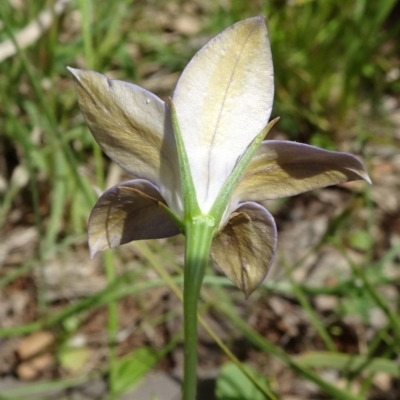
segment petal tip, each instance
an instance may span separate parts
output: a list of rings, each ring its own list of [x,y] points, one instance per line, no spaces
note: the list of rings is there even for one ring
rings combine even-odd
[[[265,278],[265,275],[264,278],[260,281],[250,287],[248,285],[249,282],[243,282],[242,280],[240,287],[238,284],[237,286],[243,293],[245,297],[245,300],[248,300],[249,298],[262,283]]]
[[[365,172],[364,179],[368,184],[372,185],[372,181],[367,172]]]
[[[99,74],[93,71],[74,68],[67,66],[66,68],[72,75],[75,80],[81,83],[82,82],[82,78],[85,79],[85,77],[96,75],[101,75],[103,74]]]
[[[99,246],[94,244],[89,235],[88,240],[89,252],[89,256],[91,260],[95,257],[96,254],[100,251]]]
[[[248,18],[249,21],[253,20],[254,21],[260,23],[265,24],[265,16],[263,15],[259,15],[257,16]]]
[[[98,251],[95,249],[91,248],[89,249],[90,259],[92,260],[97,253]]]
[[[78,75],[78,71],[80,70],[70,67],[71,66],[67,66],[66,69],[75,77],[79,76]]]
[[[239,21],[235,24],[247,23],[251,23],[251,22],[263,24],[265,25],[265,16],[261,14],[256,16],[247,18],[241,21]]]

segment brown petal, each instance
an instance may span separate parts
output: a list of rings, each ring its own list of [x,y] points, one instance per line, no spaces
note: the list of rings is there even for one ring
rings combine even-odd
[[[287,141],[271,141],[263,142],[246,169],[234,192],[234,197],[239,201],[249,200],[254,201],[259,201],[295,195],[310,190],[354,180],[363,179],[370,183],[370,179],[363,164],[355,157],[347,153],[329,151],[303,144]]]
[[[168,237],[176,235],[180,233],[179,229],[175,223],[161,205],[166,203],[155,186],[149,182],[144,180],[133,180],[118,184],[104,193],[99,199],[92,211],[90,217],[88,231],[90,252],[92,257],[98,252],[135,240],[151,239]]]
[[[75,78],[75,87],[80,108],[95,139],[105,153],[115,162],[137,178],[148,180],[157,185],[170,206],[176,203],[168,197],[174,196],[180,191],[179,174],[179,167],[169,107],[155,95],[138,86],[123,81],[111,80],[101,74],[91,71],[68,68]]]
[[[256,203],[248,202],[242,204],[236,211],[232,213],[230,218],[224,227],[214,239],[212,243],[211,252],[211,257],[227,276],[238,288],[244,292],[246,298],[262,283],[268,271],[275,254],[277,239],[276,225],[272,216],[265,208]]]

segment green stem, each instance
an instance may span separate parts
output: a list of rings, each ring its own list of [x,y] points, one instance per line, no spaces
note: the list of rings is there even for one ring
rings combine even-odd
[[[197,305],[201,287],[208,261],[210,248],[214,229],[214,221],[207,217],[200,217],[189,221],[186,225],[185,234],[186,238],[185,253],[184,288],[184,300],[183,304],[184,310],[184,369],[183,394],[182,400],[192,400],[196,399],[197,371]]]
[[[118,328],[118,303],[116,299],[108,302],[107,306],[108,312],[107,331],[109,346],[108,362],[109,366],[109,383],[110,399],[114,399],[117,397],[115,388],[117,379],[116,372],[117,374],[117,368],[116,339]],[[108,286],[111,287],[116,284],[116,273],[111,252],[104,252],[104,258],[105,270]]]

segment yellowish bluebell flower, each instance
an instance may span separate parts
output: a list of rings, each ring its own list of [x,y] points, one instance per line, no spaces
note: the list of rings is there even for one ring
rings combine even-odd
[[[313,189],[358,179],[370,180],[362,163],[352,155],[324,150],[303,144],[285,141],[262,141],[274,122],[268,124],[273,104],[273,66],[267,29],[263,17],[254,17],[234,24],[204,46],[192,59],[181,75],[169,106],[153,94],[135,85],[111,79],[95,72],[68,68],[73,75],[80,108],[97,143],[112,160],[133,175],[134,179],[118,184],[103,194],[94,207],[89,220],[89,242],[91,254],[135,240],[169,237],[185,231],[186,221],[208,216],[214,227],[211,256],[224,273],[248,296],[264,280],[274,256],[277,240],[276,228],[273,216],[258,202],[297,194]]]

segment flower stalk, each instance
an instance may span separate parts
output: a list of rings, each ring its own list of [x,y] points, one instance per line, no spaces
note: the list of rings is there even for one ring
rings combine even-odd
[[[192,220],[187,223],[185,233],[186,237],[185,254],[184,287],[184,299],[183,303],[184,313],[184,366],[183,389],[183,400],[192,400],[196,398],[197,376],[197,340],[198,336],[197,329],[197,305],[204,276],[209,257],[214,228],[214,221],[208,217],[202,216]]]

